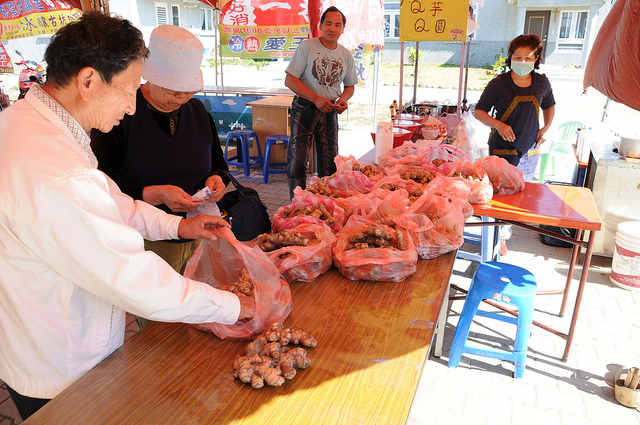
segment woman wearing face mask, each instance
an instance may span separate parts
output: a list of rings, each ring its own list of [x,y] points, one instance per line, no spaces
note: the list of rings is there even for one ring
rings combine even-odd
[[[543,136],[551,125],[555,111],[555,101],[549,80],[544,74],[538,74],[533,70],[539,68],[540,58],[543,47],[539,37],[534,34],[516,36],[510,43],[506,63],[510,70],[498,76],[488,83],[475,108],[474,117],[484,124],[492,128],[488,141],[489,153],[503,158],[523,171],[525,181],[532,181],[539,155],[539,147],[545,140]],[[541,108],[544,125],[540,129],[540,112]]]

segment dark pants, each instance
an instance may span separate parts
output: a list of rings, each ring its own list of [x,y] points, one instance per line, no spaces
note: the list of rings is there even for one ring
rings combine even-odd
[[[293,191],[297,186],[306,189],[306,166],[312,144],[315,143],[316,160],[318,177],[330,176],[336,172],[336,166],[334,160],[338,153],[338,116],[336,112],[332,111],[326,114],[317,109],[313,103],[307,100],[295,96],[292,105],[290,119],[290,126],[291,134],[288,146],[286,159],[290,198],[293,198]]]
[[[50,401],[50,399],[42,399],[29,397],[18,394],[13,389],[6,385],[9,393],[12,400],[16,406],[21,417],[23,421],[30,417],[32,415],[38,410]]]
[[[156,241],[144,240],[145,250],[153,251],[172,267],[176,271],[182,275],[186,267],[188,260],[198,247],[201,240],[197,239],[192,241],[178,242],[169,242],[164,240]],[[154,321],[135,315],[135,319],[138,325],[138,333]]]

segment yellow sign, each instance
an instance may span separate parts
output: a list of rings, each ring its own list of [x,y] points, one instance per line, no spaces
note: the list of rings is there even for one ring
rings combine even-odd
[[[80,18],[83,12],[76,8],[71,8],[67,10],[62,10],[46,11],[19,16],[14,18],[5,16],[1,14],[2,10],[0,7],[0,40],[7,40],[35,36],[45,34],[53,34],[60,28],[71,22]]]
[[[416,0],[402,0],[400,10],[400,41],[461,41],[466,41],[467,22],[469,7],[469,0],[444,0],[438,1]]]

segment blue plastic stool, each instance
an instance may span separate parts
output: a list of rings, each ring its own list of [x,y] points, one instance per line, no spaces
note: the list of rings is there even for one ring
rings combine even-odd
[[[288,147],[289,135],[271,135],[266,137],[265,144],[265,153],[263,167],[263,183],[266,184],[268,183],[268,178],[270,174],[286,174],[286,169],[270,169],[271,165],[278,166],[287,166],[286,162],[284,163],[276,163],[270,164],[270,160],[271,150],[272,145],[285,145]]]
[[[537,283],[534,275],[524,268],[499,262],[487,262],[479,265],[471,284],[456,330],[451,349],[448,366],[452,368],[457,367],[463,353],[511,361],[515,363],[514,378],[521,379],[524,373],[527,353],[527,346],[530,335]],[[471,324],[476,314],[517,325],[513,352],[473,347],[467,346],[467,340]],[[518,310],[517,318],[477,309],[484,299],[488,299],[517,306]]]
[[[227,164],[230,165],[239,166],[244,168],[244,176],[250,176],[250,166],[259,164],[263,167],[263,158],[258,137],[255,131],[249,130],[235,130],[228,133],[226,139],[224,157]],[[236,157],[228,158],[228,153],[229,141],[233,139],[237,141]],[[258,157],[250,156],[249,151],[249,139],[254,138],[258,153]]]

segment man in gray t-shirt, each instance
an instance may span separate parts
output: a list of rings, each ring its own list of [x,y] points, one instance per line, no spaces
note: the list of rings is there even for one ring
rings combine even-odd
[[[332,6],[325,11],[321,18],[321,37],[305,40],[299,45],[286,71],[285,85],[295,93],[290,116],[290,125],[291,133],[287,153],[287,173],[290,195],[292,199],[295,187],[306,188],[306,165],[311,147],[315,141],[318,177],[328,176],[336,172],[334,159],[338,152],[338,115],[348,108],[347,101],[354,95],[354,87],[358,81],[353,57],[349,51],[337,43],[344,30],[346,19],[338,9]]]

